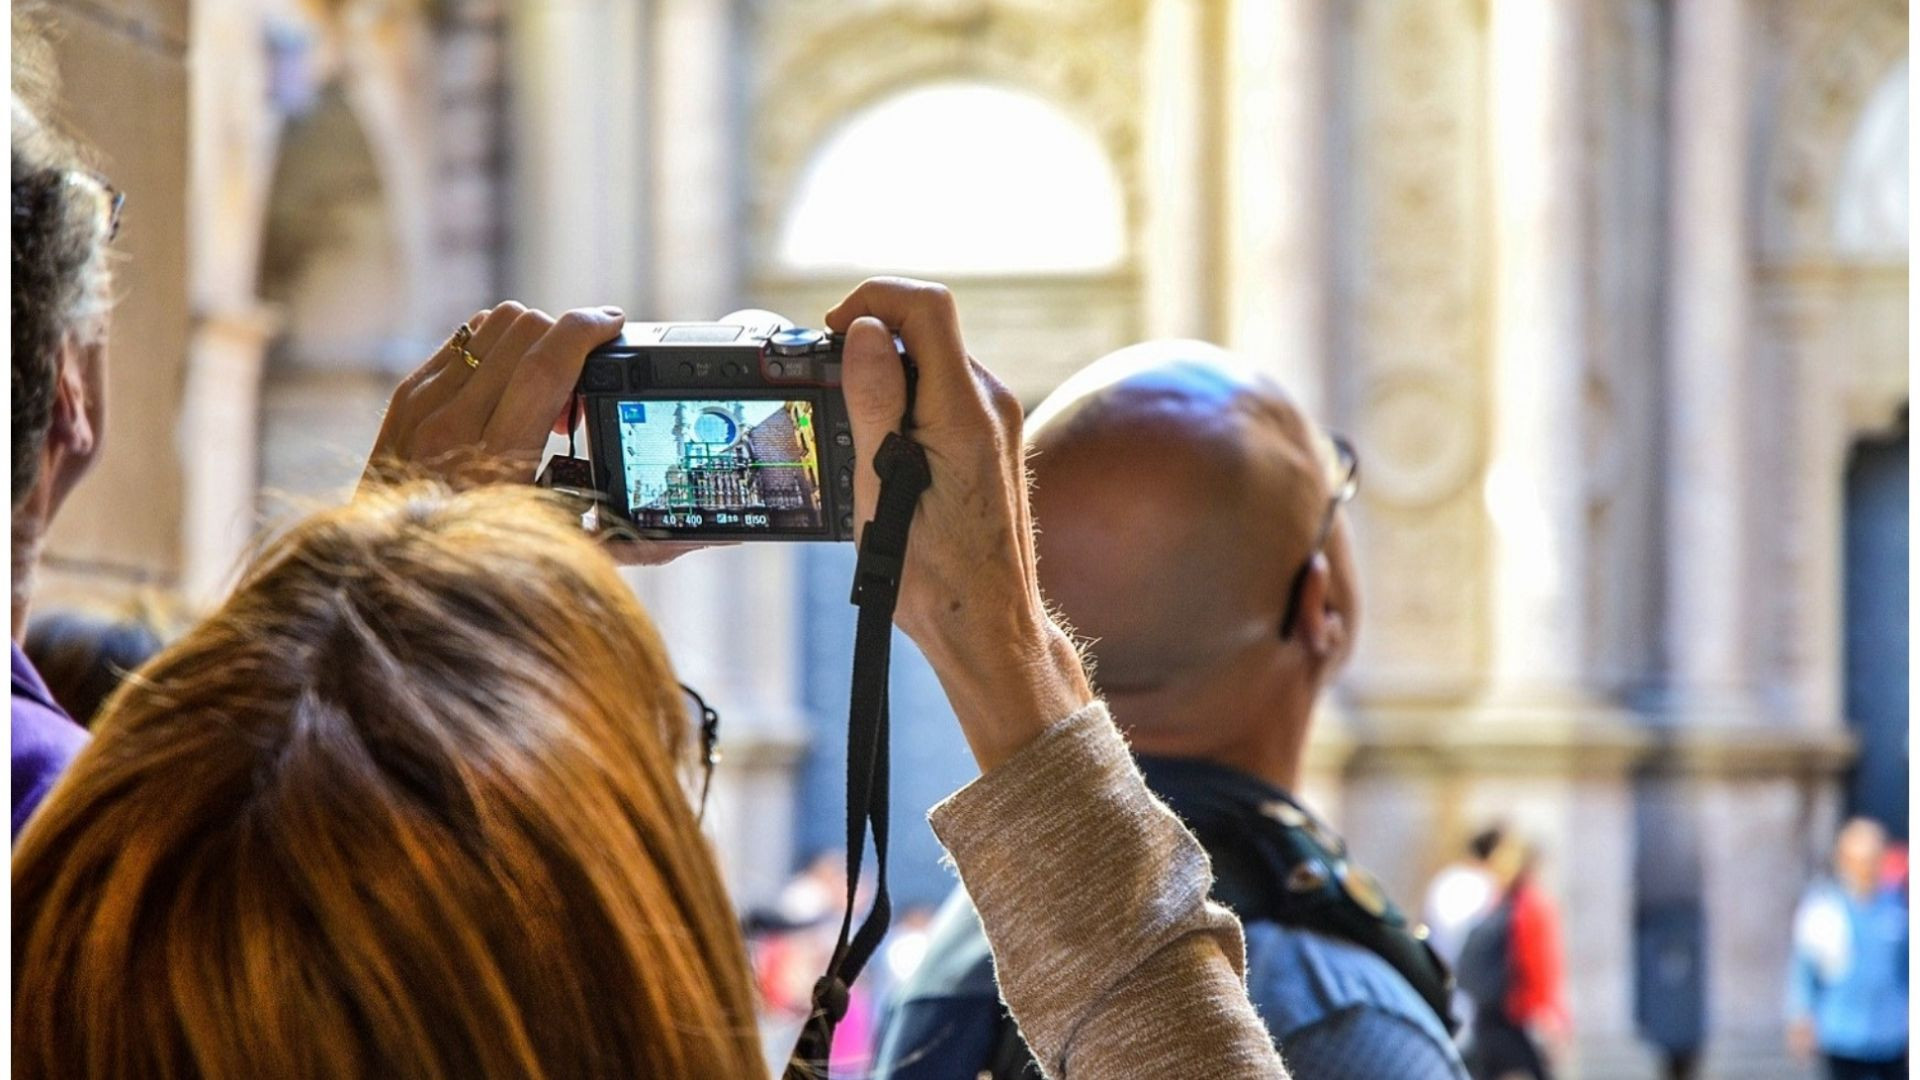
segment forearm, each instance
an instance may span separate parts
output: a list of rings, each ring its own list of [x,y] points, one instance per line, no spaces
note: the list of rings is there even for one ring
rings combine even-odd
[[[934,644],[923,647],[982,772],[990,772],[1040,737],[1050,724],[1087,706],[1094,698],[1080,658],[1067,635],[1046,619],[1035,621],[1012,617],[1005,631],[972,633],[950,645]]]
[[[1204,852],[1170,812],[1149,795],[1103,706],[1092,705],[1031,738],[1022,750],[936,808],[932,820],[977,907],[994,953],[1002,993],[1031,1048],[1051,1076],[1285,1077],[1284,1069],[1240,982],[1245,956],[1238,922],[1207,899],[1212,877]]]

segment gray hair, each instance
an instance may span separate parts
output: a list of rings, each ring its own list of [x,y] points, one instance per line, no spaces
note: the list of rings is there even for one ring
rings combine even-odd
[[[21,20],[16,17],[12,105],[12,436],[11,505],[17,507],[34,482],[51,421],[62,348],[68,344],[91,345],[103,340],[112,303],[108,191],[89,170],[78,146],[60,134],[32,104],[36,98],[51,102],[53,81],[44,40],[30,31],[23,37]]]

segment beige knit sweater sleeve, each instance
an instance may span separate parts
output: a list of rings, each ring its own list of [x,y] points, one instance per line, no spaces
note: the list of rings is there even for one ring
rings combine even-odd
[[[1286,1078],[1279,1056],[1245,993],[1242,928],[1230,913],[1207,900],[1212,874],[1205,853],[1172,813],[1150,795],[1103,704],[1095,703],[1056,724],[1026,749],[935,807],[930,819],[980,913],[1003,996],[1036,1058],[1054,1080]]]

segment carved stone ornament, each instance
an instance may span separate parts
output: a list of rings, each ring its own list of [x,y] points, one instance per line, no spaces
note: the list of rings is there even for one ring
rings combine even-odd
[[[1830,250],[1836,188],[1850,138],[1872,93],[1908,51],[1908,5],[1906,0],[1824,0],[1820,3],[1784,4],[1776,11],[1783,67],[1768,156],[1763,199],[1765,253],[1770,261],[1798,259]]]

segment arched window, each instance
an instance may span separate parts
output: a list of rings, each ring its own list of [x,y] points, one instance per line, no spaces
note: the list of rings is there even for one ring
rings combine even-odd
[[[1123,262],[1127,249],[1124,198],[1105,148],[1093,133],[1037,94],[976,82],[949,82],[925,85],[895,94],[854,115],[818,149],[798,184],[779,237],[777,261],[785,270],[832,271],[883,268],[947,274],[1033,275],[1086,273],[1113,269]]]
[[[1908,63],[1904,61],[1873,92],[1848,147],[1839,180],[1834,211],[1834,241],[1842,253],[1851,255],[1904,258],[1908,252],[1909,140]]]

